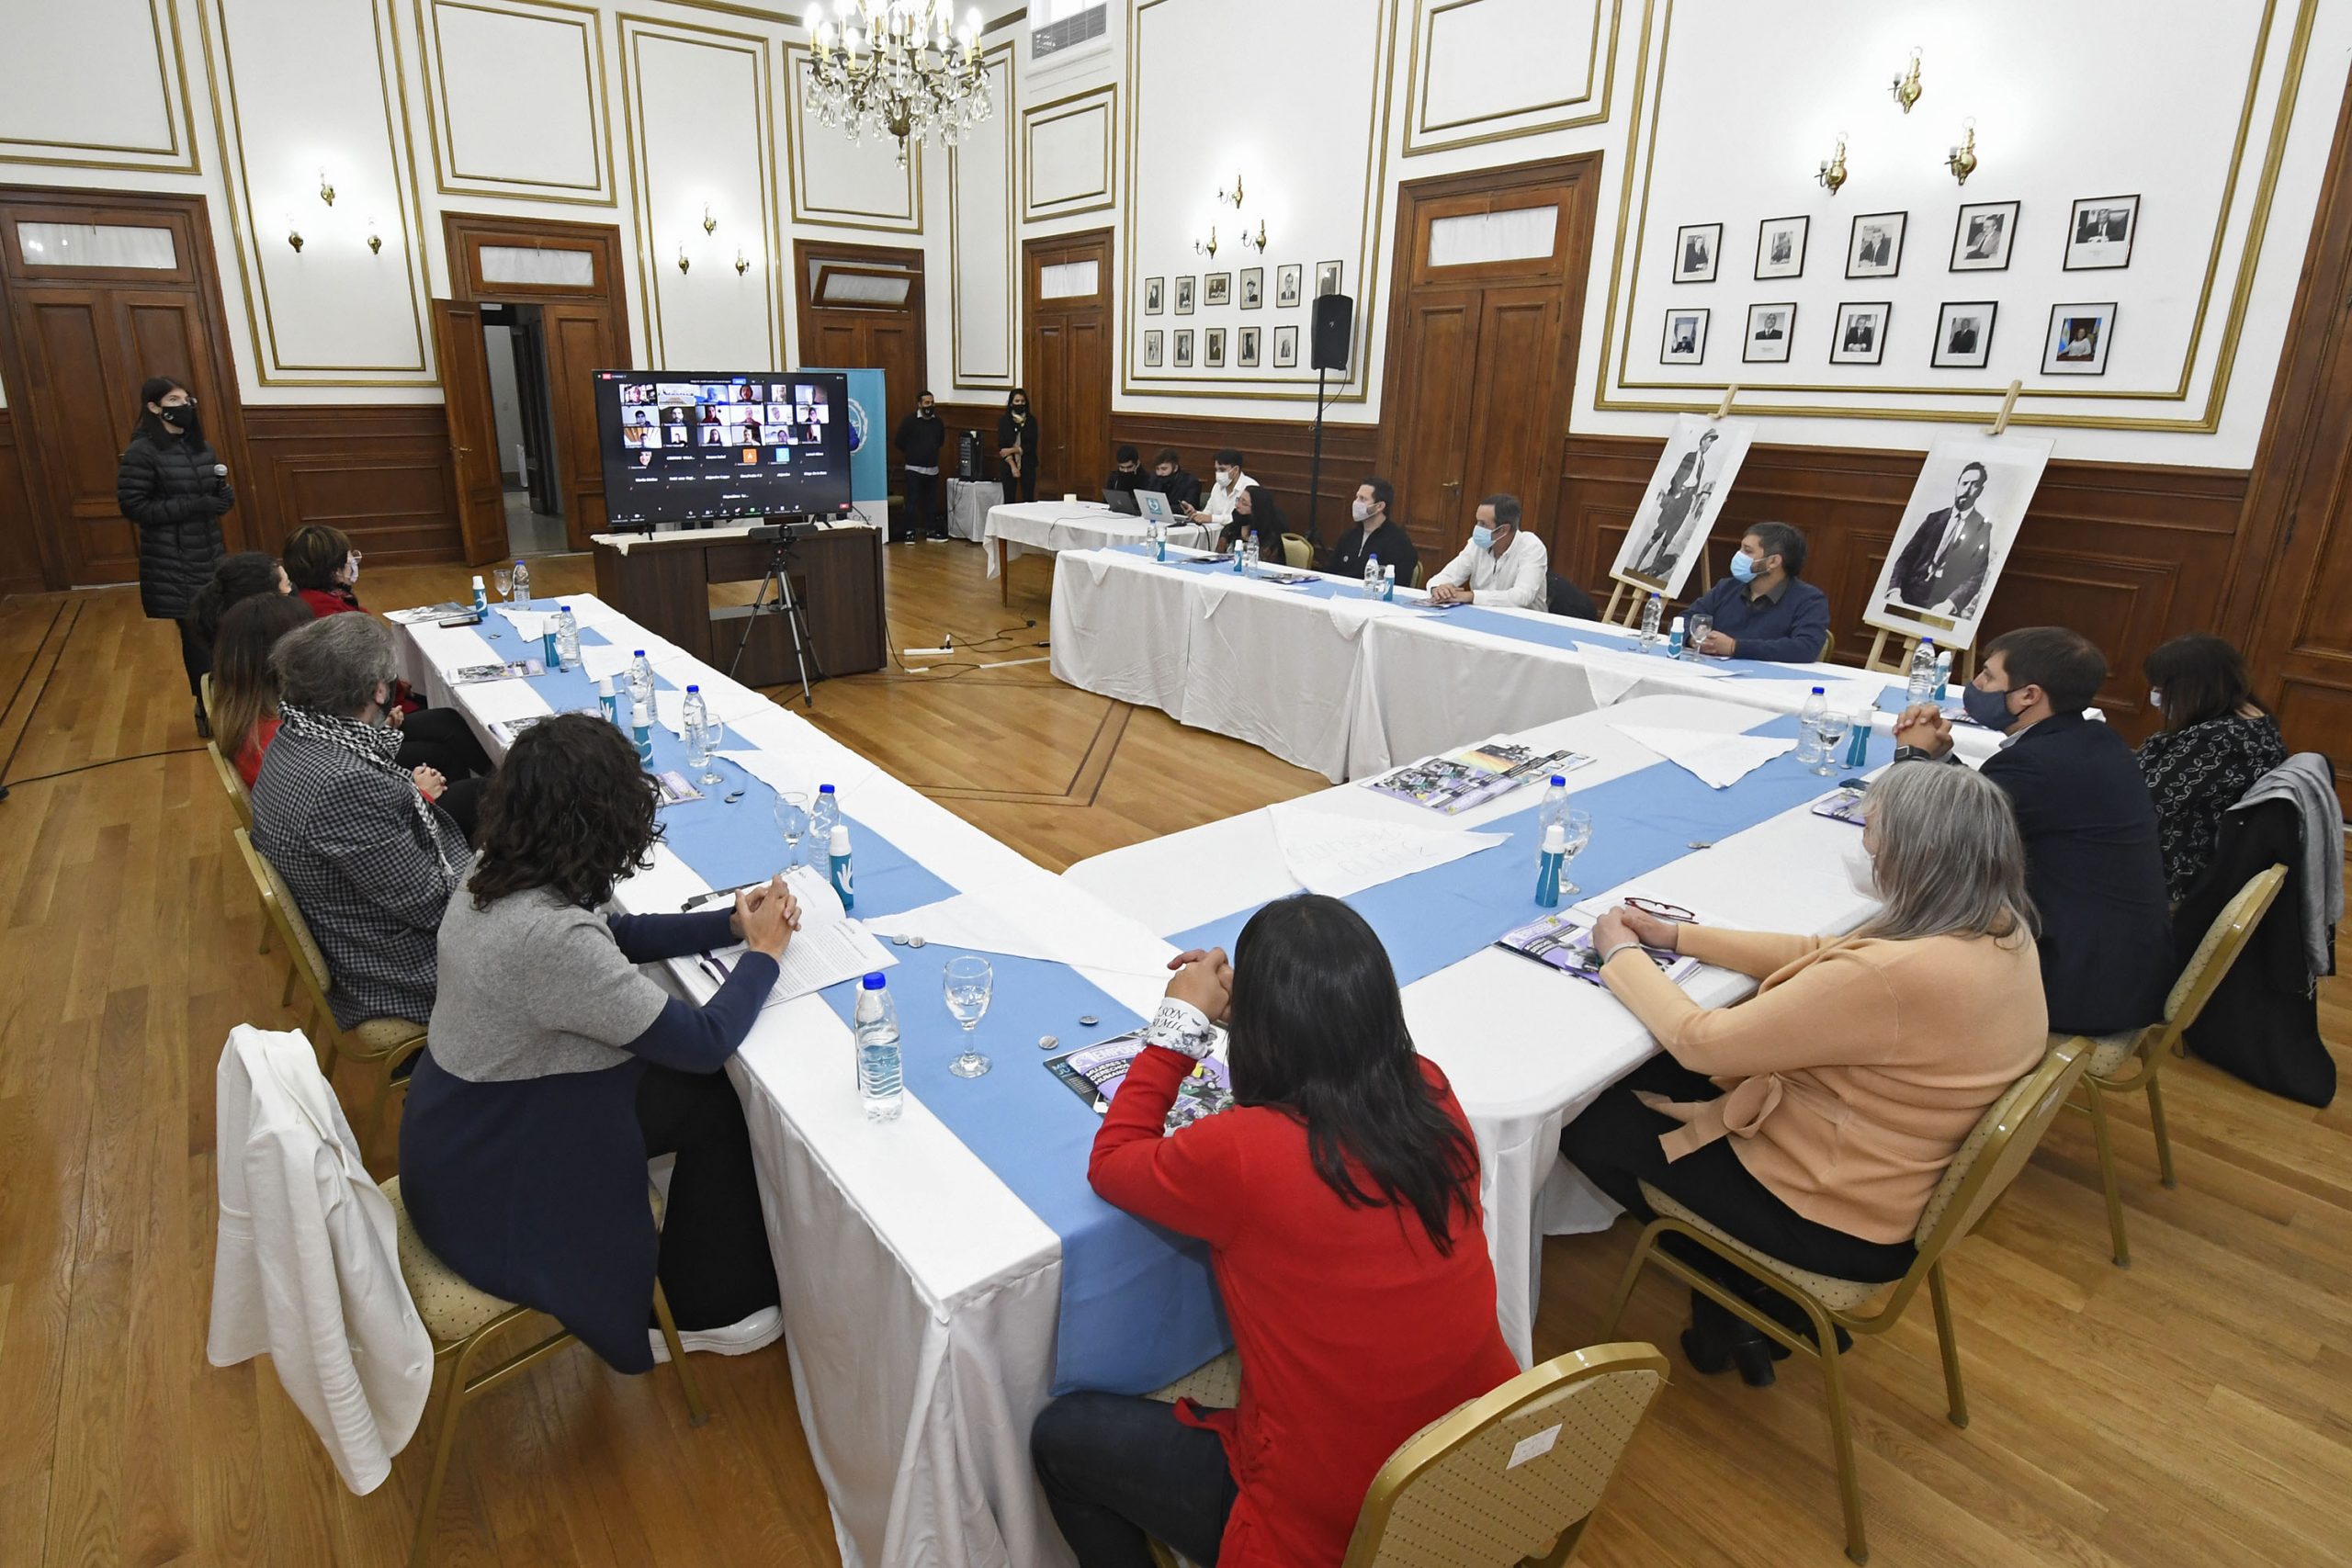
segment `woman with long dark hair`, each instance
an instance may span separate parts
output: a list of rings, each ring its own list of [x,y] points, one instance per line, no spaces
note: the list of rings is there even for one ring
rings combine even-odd
[[[1006,503],[1035,501],[1040,435],[1026,389],[1015,388],[1009,394],[1005,412],[1000,418],[997,433],[1001,479]]]
[[[2142,744],[2137,756],[2155,806],[2169,895],[2177,905],[2213,862],[2222,817],[2263,774],[2285,763],[2288,753],[2275,717],[2254,692],[2239,653],[2227,639],[2194,633],[2171,638],[2151,652],[2143,666],[2151,685],[2151,703],[2162,712],[2165,727]]]
[[[1147,1533],[1197,1562],[1233,1568],[1339,1562],[1367,1485],[1396,1447],[1422,1426],[1519,1372],[1496,1323],[1496,1283],[1484,1235],[1477,1151],[1465,1117],[1438,1067],[1416,1055],[1387,954],[1362,916],[1335,898],[1303,895],[1265,906],[1243,928],[1230,965],[1221,951],[1186,953],[1094,1143],[1089,1179],[1106,1201],[1170,1229],[1206,1240],[1242,1367],[1238,1409],[1211,1412],[1105,1393],[1074,1393],[1049,1404],[1032,1430],[1032,1451],[1057,1522],[1083,1568],[1147,1568]],[[1227,1021],[1235,1107],[1164,1136],[1164,1118],[1183,1080],[1212,1045],[1216,1019]]]
[[[657,838],[658,787],[618,729],[590,714],[545,718],[517,738],[482,801],[481,847],[469,879],[451,898],[438,933],[436,989],[426,1051],[417,1060],[400,1133],[403,1201],[424,1245],[475,1287],[550,1314],[621,1371],[642,1372],[653,1364],[650,1305],[657,1273],[689,1348],[743,1354],[779,1335],[778,1295],[741,1104],[723,1070],[758,1017],[797,921],[797,905],[781,879],[736,896],[731,909],[673,916],[603,913],[616,882],[643,863]],[[743,948],[716,996],[699,1009],[672,996],[638,965],[739,944]],[[658,1238],[645,1178],[650,1156],[677,1155]]]
[[[226,555],[216,564],[206,584],[197,592],[182,620],[184,648],[191,651],[194,667],[200,675],[210,671],[220,624],[229,610],[247,599],[263,595],[290,594],[290,584],[277,557],[266,551],[242,551]]]
[[[284,635],[315,619],[308,604],[292,595],[270,593],[254,596],[232,606],[220,621],[213,646],[213,705],[216,741],[250,789],[257,778],[265,754],[282,723],[277,683],[270,666],[270,655]]]
[[[226,549],[220,519],[235,505],[227,468],[205,439],[196,399],[184,383],[171,377],[152,377],[142,383],[133,435],[119,462],[117,484],[119,508],[138,529],[141,606],[148,618],[178,621],[183,660],[195,707],[195,724],[200,739],[211,736],[199,692],[205,664],[184,619]]]

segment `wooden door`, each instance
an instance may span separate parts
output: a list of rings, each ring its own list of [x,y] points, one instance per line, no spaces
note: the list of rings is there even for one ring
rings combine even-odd
[[[445,403],[462,547],[467,563],[480,566],[504,557],[509,545],[485,335],[479,304],[435,299],[431,314]]]
[[[148,376],[174,376],[197,396],[208,440],[230,470],[241,504],[221,521],[231,549],[275,538],[249,519],[263,487],[246,471],[241,412],[225,348],[201,198],[16,188],[0,191],[0,378],[17,396],[12,412],[25,427],[17,446],[27,453],[43,582],[52,589],[132,580],[138,568],[136,527],[121,516],[115,499],[115,475],[141,410],[138,389]]]
[[[1024,247],[1023,375],[1039,431],[1038,493],[1041,497],[1073,492],[1091,500],[1099,494],[1102,477],[1110,468],[1111,366],[1108,347],[1112,249],[1110,231],[1099,230],[1031,242]]]
[[[802,241],[796,247],[799,365],[804,367],[873,368],[883,372],[885,407],[869,412],[874,423],[867,438],[883,442],[890,486],[901,484],[900,461],[888,445],[928,381],[922,250],[919,249]]]
[[[627,347],[616,338],[616,321],[606,304],[549,300],[539,307],[555,447],[552,457],[569,539],[583,547],[591,535],[606,531],[607,516],[602,452],[594,398],[589,391],[595,370],[627,366]],[[559,395],[557,389],[574,389],[574,396]]]
[[[1466,528],[1474,499],[1464,497],[1471,405],[1483,302],[1478,290],[1432,291],[1415,300],[1404,342],[1391,351],[1411,356],[1407,384],[1416,389],[1413,396],[1388,406],[1400,432],[1386,466],[1396,492],[1396,515],[1423,554],[1449,553]]]

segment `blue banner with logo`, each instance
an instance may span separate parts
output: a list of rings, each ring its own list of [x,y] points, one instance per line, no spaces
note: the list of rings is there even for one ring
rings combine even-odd
[[[886,502],[889,486],[889,443],[892,433],[887,425],[885,376],[878,368],[800,367],[804,369],[843,375],[847,378],[852,459],[853,500],[859,503]]]

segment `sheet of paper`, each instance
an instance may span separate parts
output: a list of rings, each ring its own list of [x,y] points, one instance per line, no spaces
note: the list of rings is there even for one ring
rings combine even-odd
[[[583,644],[581,650],[582,666],[590,682],[609,677],[618,681],[630,663],[633,656],[629,649],[615,643],[596,644]]]
[[[1416,872],[1442,864],[1506,841],[1509,834],[1423,827],[1292,806],[1268,808],[1285,864],[1294,879],[1311,892],[1341,897]]]
[[[553,611],[531,611],[509,606],[503,612],[516,633],[529,642],[536,644],[542,640],[547,628],[553,619]]]
[[[795,866],[786,873],[786,882],[800,906],[800,927],[787,945],[779,964],[779,976],[764,1005],[775,1007],[835,984],[897,964],[894,951],[876,940],[859,921],[849,918],[828,879],[807,866]],[[728,973],[745,949],[740,943],[711,954]],[[730,908],[732,896],[699,906],[705,909]]]
[[[974,950],[1127,975],[1164,977],[1176,949],[1136,922],[1089,901],[1081,908],[1043,903],[1015,907],[967,892],[908,912],[868,919],[866,928],[883,937],[919,937],[930,947]]]
[[[511,679],[475,683],[465,688],[465,702],[474,717],[484,724],[548,714],[554,710],[542,694],[526,679]]]
[[[1611,723],[1611,727],[1664,759],[1675,762],[1716,789],[1726,788],[1760,765],[1795,749],[1795,738],[1777,738]]]
[[[409,634],[434,669],[444,671],[477,665],[501,662],[503,656],[495,650],[510,645],[506,638],[494,645],[486,640],[472,627],[439,627],[436,624],[409,627]]]

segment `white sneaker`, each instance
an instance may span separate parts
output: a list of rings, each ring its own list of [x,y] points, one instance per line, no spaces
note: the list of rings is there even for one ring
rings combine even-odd
[[[760,1350],[782,1337],[783,1325],[779,1308],[770,1305],[732,1325],[709,1329],[679,1331],[682,1348],[688,1352],[739,1356]],[[659,1327],[648,1330],[654,1363],[666,1364],[670,1359],[667,1344]]]

